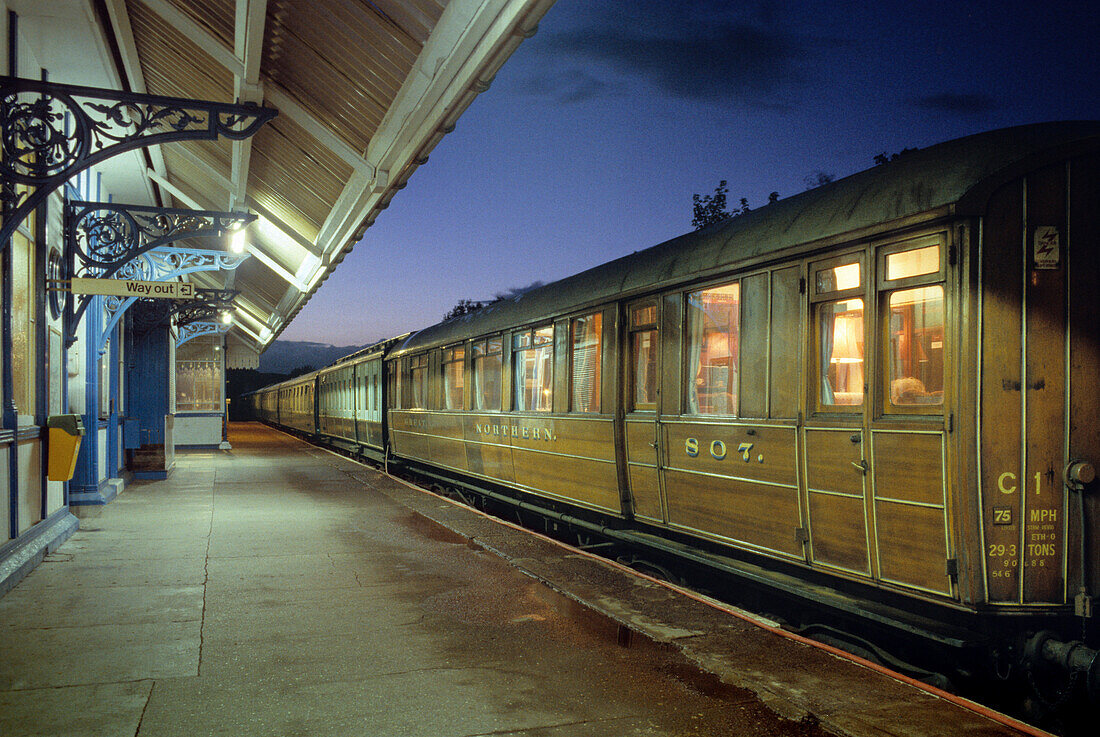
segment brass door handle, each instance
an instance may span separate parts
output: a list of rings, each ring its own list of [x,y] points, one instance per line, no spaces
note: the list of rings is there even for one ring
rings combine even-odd
[[[861,473],[866,474],[869,469],[869,465],[867,464],[866,460],[861,460],[858,462],[851,462],[851,465],[858,469]]]

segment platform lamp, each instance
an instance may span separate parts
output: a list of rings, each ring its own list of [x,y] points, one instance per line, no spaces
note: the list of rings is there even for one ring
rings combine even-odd
[[[246,249],[246,238],[245,227],[242,223],[228,232],[229,244],[229,250],[234,253],[243,253]]]

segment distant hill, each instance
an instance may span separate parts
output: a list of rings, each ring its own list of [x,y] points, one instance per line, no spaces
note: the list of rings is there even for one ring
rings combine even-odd
[[[295,369],[305,366],[311,366],[316,369],[329,365],[336,360],[356,351],[365,346],[335,346],[328,344],[304,341],[290,341],[276,340],[260,357],[258,370],[263,373],[288,374]]]

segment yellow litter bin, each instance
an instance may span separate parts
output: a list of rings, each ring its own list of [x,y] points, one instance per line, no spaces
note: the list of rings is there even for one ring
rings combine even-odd
[[[54,481],[69,481],[74,474],[78,453],[84,432],[81,416],[76,414],[53,415],[47,419],[48,437],[48,479]]]

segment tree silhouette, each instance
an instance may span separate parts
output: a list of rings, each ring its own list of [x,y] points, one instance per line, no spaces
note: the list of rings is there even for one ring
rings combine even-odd
[[[822,171],[818,171],[804,178],[804,183],[807,189],[812,189],[832,182],[836,179],[836,175]]]
[[[885,152],[875,155],[874,162],[877,165],[883,165],[895,161],[901,157],[919,150],[918,148],[905,148],[901,151],[888,156]]]
[[[726,210],[728,188],[726,180],[721,180],[716,188],[713,195],[705,195],[693,194],[693,215],[692,226],[697,230],[729,218],[733,215]]]
[[[472,313],[484,307],[486,303],[476,300],[460,299],[458,303],[449,310],[443,317],[443,321],[447,321],[464,315]]]
[[[724,220],[746,214],[751,211],[747,198],[743,197],[739,199],[739,204],[730,211],[726,211],[728,188],[726,180],[721,180],[715,190],[714,194],[702,196],[693,193],[693,217],[692,224],[697,230]],[[774,191],[769,194],[768,204],[772,204],[778,201],[779,197],[778,192]]]

